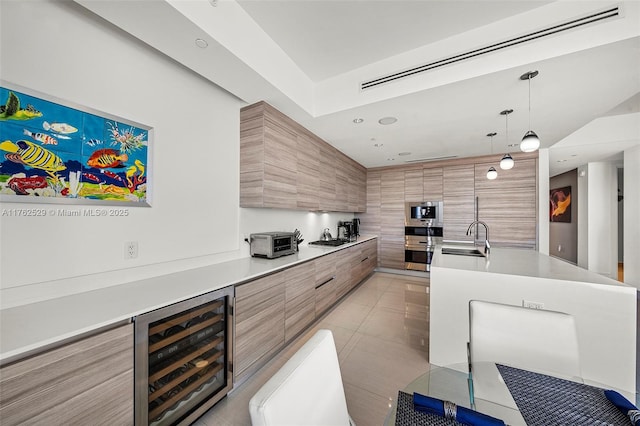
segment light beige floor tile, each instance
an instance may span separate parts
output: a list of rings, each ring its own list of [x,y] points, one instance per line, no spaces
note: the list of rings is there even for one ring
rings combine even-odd
[[[416,377],[428,370],[429,366],[424,352],[410,348],[405,345],[387,341],[363,334],[342,364],[342,371],[343,382],[369,391],[385,398],[395,398],[398,391],[403,388]]]
[[[373,393],[366,390],[349,384],[344,384],[349,413],[354,422],[359,426],[371,426],[383,425],[386,417],[391,407],[392,401],[379,395]]]
[[[428,343],[428,337],[429,325],[424,313],[413,313],[409,311],[402,312],[385,308],[374,307],[362,324],[358,331],[364,334],[382,339],[386,341],[393,342],[424,351]]]
[[[349,299],[345,300],[327,315],[323,320],[323,322],[349,329],[354,331],[358,329],[373,307],[369,306],[363,305],[357,303],[353,303]]]

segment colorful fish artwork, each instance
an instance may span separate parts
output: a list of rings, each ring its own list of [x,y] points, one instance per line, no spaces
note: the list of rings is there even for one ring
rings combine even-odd
[[[71,125],[66,123],[55,123],[57,122],[51,123],[44,121],[43,126],[44,130],[48,131],[50,130],[56,133],[63,134],[69,134],[74,133],[78,131],[78,129]]]
[[[5,154],[5,158],[16,163],[21,163],[30,167],[40,169],[52,173],[67,169],[61,158],[52,152],[29,141],[21,140],[14,144],[13,142],[6,140],[0,143],[0,149],[8,152],[10,154]]]
[[[57,139],[53,137],[46,134],[37,132],[37,133],[32,132],[26,129],[24,129],[24,135],[29,136],[45,145],[57,145],[58,143]]]
[[[114,117],[113,112],[103,114],[59,99],[60,92],[52,95],[41,94],[7,83],[3,80],[0,84],[0,202],[30,202],[57,203],[63,200],[80,205],[88,200],[92,203],[102,201],[111,203],[115,201],[140,206],[148,206],[148,191],[150,187],[147,176],[150,151],[149,144],[153,134],[150,127]]]
[[[103,169],[106,168],[121,168],[126,166],[122,163],[128,160],[128,154],[121,154],[117,151],[113,149],[101,149],[94,152],[87,161],[87,165],[91,167]]]
[[[0,120],[29,120],[35,118],[41,117],[42,113],[29,104],[25,110],[20,107],[20,100],[14,92],[10,91],[6,102],[4,105],[0,105]]]

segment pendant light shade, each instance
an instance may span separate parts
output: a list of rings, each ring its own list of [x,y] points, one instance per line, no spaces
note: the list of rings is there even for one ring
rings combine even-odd
[[[513,168],[515,163],[513,159],[510,154],[505,154],[500,162],[500,168],[504,170],[508,170]]]
[[[513,168],[515,163],[514,159],[512,157],[508,152],[503,157],[500,162],[500,168],[504,170],[508,170]],[[507,147],[509,145],[508,132],[508,115],[514,111],[511,109],[507,109],[500,112],[500,114],[505,116],[505,139]]]
[[[530,130],[524,135],[524,136],[520,144],[521,151],[526,152],[533,152],[537,150],[540,146],[540,142],[538,137],[536,133]]]
[[[498,174],[495,168],[494,167],[490,167],[487,173],[487,179],[492,180],[496,179],[498,175]]]
[[[498,175],[497,170],[493,166],[488,169],[486,176],[488,180],[492,180],[496,179]],[[492,141],[493,137],[498,133],[492,132],[486,135],[491,138],[491,154],[493,154],[493,145]]]
[[[537,150],[540,145],[540,141],[536,133],[531,130],[531,79],[538,75],[538,71],[531,71],[524,74],[519,78],[522,80],[528,80],[529,84],[529,130],[525,134],[520,144],[521,151],[526,152],[533,152]]]

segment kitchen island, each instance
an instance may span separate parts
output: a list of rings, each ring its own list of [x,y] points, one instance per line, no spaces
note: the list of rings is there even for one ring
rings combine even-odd
[[[583,378],[587,381],[605,384],[625,391],[636,392],[636,337],[637,321],[636,314],[637,292],[636,288],[532,250],[499,248],[492,248],[488,257],[479,257],[444,254],[440,245],[435,251],[431,267],[430,300],[430,363],[442,366],[467,362],[466,346],[469,336],[468,301],[475,299],[522,306],[526,304],[544,309],[569,313],[575,317],[579,343]]]

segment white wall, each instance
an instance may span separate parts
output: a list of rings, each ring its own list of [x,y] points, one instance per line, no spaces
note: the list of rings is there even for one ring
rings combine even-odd
[[[239,201],[239,111],[243,102],[72,2],[30,1],[0,1],[0,76],[5,81],[153,127],[154,131],[152,173],[153,196],[151,208],[130,208],[127,218],[93,217],[0,217],[0,298],[3,308],[132,281],[249,255],[242,238],[246,232],[302,229],[308,242],[323,225],[335,229],[336,222],[353,216],[331,215],[309,221],[305,212],[252,211],[240,214]],[[124,260],[125,241],[138,241],[139,257],[133,260]],[[0,209],[48,206],[36,204],[3,203]],[[199,49],[193,45],[184,49]]]
[[[618,246],[618,212],[617,189],[617,169],[615,164],[610,162],[594,162],[578,168],[578,265],[584,268],[617,280]]]
[[[624,282],[634,286],[640,290],[640,190],[640,159],[640,144],[635,147],[624,151],[624,251]]]

